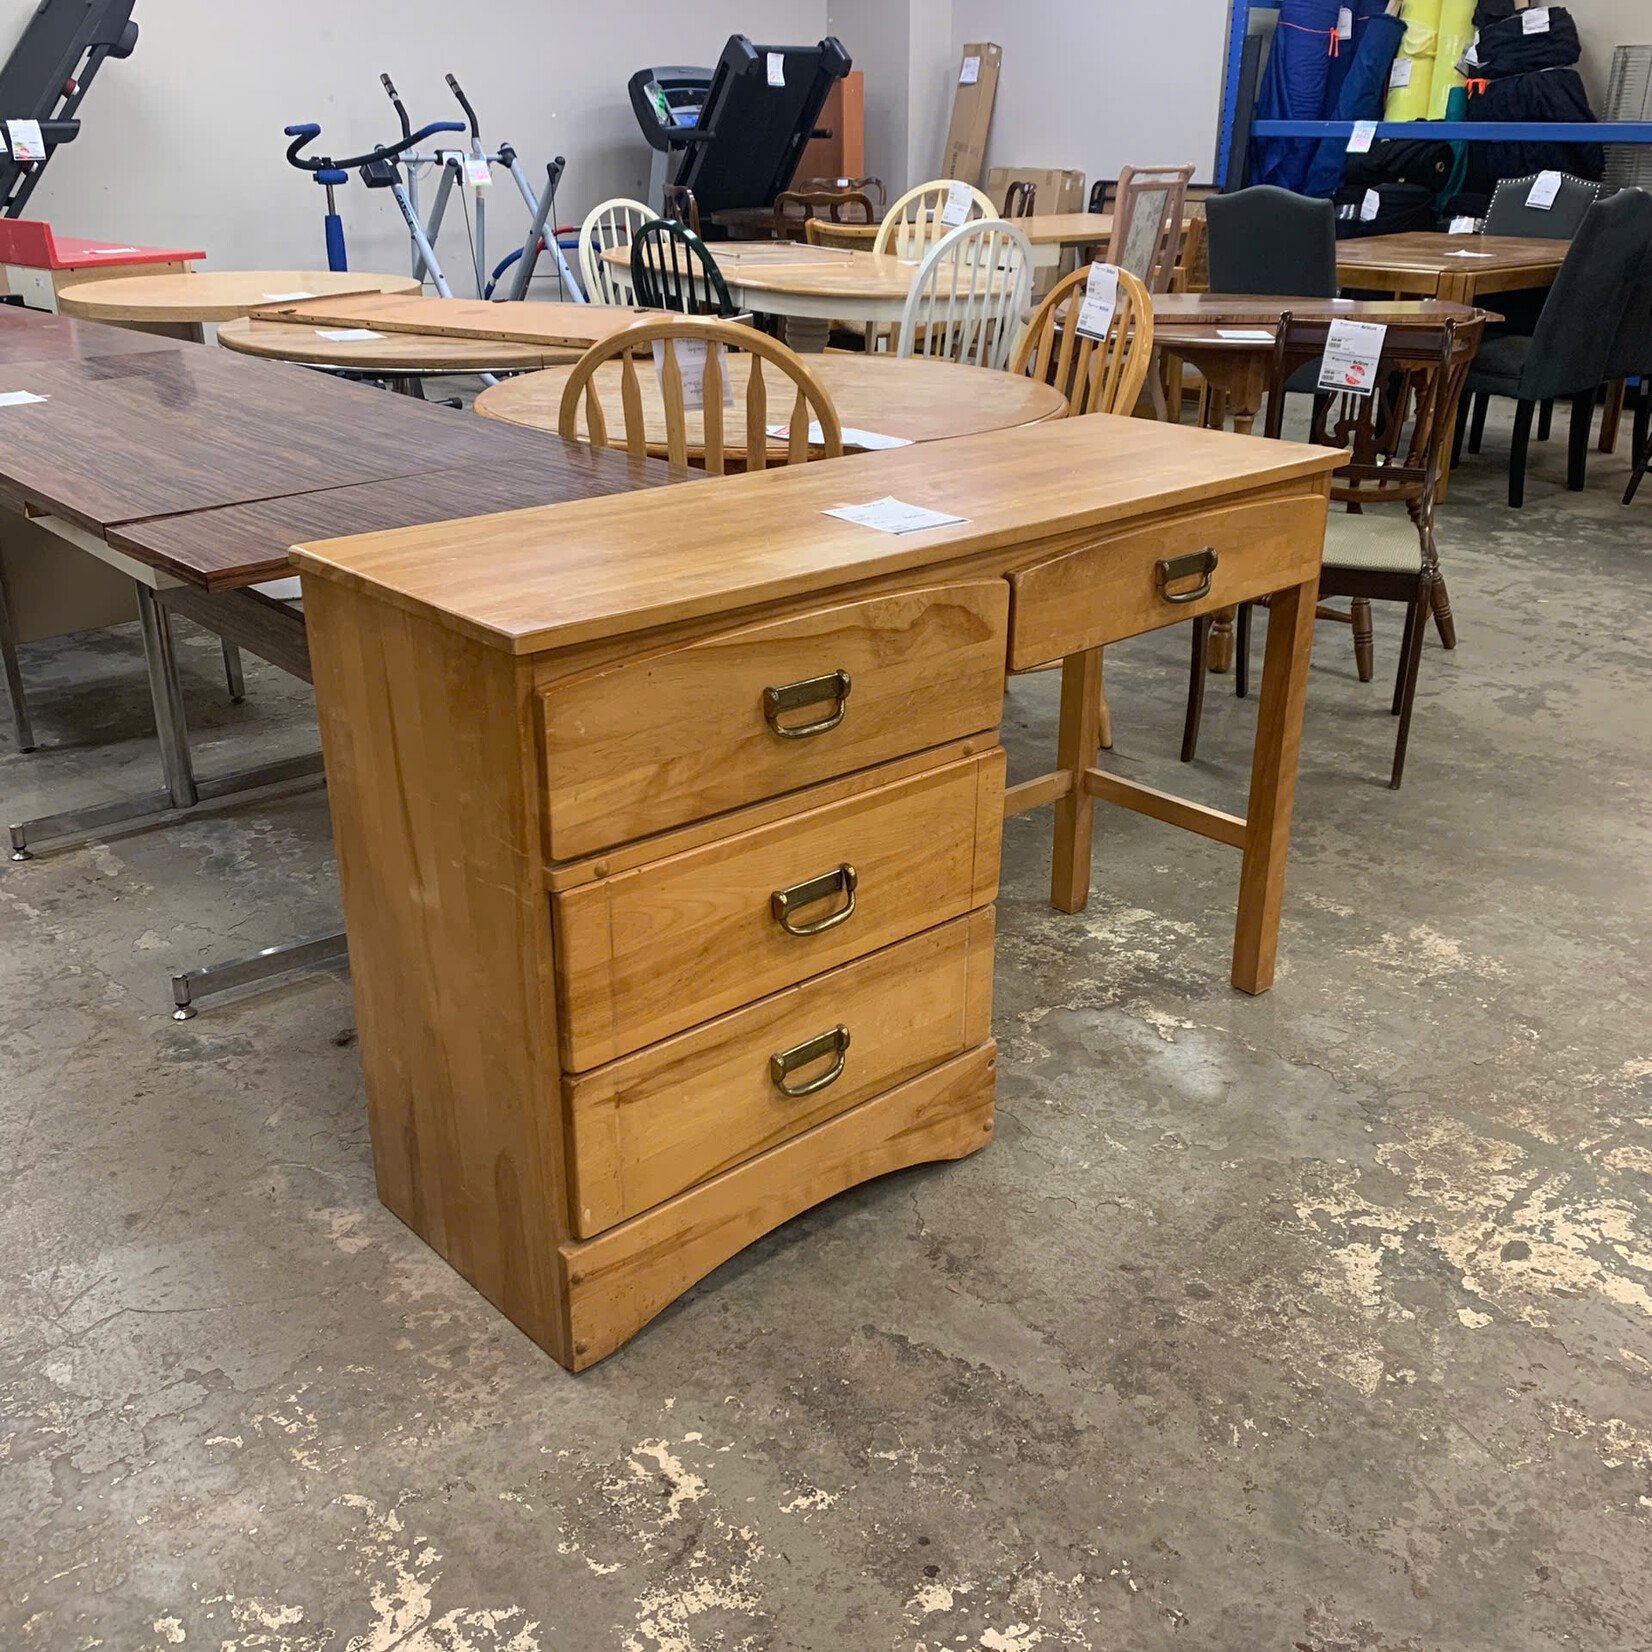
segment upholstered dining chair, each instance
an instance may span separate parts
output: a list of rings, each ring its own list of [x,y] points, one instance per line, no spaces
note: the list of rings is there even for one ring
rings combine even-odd
[[[1334,202],[1307,197],[1267,184],[1212,197],[1204,205],[1210,290],[1217,293],[1330,299],[1338,293]]]

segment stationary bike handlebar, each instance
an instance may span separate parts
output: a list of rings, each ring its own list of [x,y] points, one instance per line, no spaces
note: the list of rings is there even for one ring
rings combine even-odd
[[[431,123],[417,130],[405,129],[403,138],[392,145],[380,146],[365,154],[341,158],[306,156],[301,153],[305,146],[320,136],[321,128],[317,123],[307,123],[285,127],[285,134],[293,140],[286,153],[287,162],[299,170],[315,173],[334,170],[344,171],[376,161],[396,158],[438,134],[465,131],[464,123],[453,121]],[[408,124],[403,113],[404,129]]]
[[[445,78],[448,86],[459,103],[466,117],[471,138],[479,138],[479,120],[473,107],[453,73],[448,73]]]

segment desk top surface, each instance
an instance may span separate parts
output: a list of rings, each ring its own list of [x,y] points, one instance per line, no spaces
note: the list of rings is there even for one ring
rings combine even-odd
[[[0,303],[0,369],[19,363],[80,360],[88,357],[145,354],[176,351],[181,347],[177,340]],[[19,387],[0,382],[0,391]]]
[[[408,276],[399,276],[307,270],[256,270],[171,273],[80,282],[64,287],[58,294],[59,308],[67,315],[112,322],[189,323],[216,323],[232,319],[294,295],[383,292],[418,293],[421,283]]]
[[[1338,271],[1397,269],[1426,273],[1458,273],[1466,266],[1473,272],[1492,274],[1513,270],[1547,272],[1550,279],[1564,261],[1570,241],[1522,237],[1451,235],[1447,233],[1415,231],[1347,240],[1337,243]]]
[[[584,349],[652,312],[619,306],[528,301],[489,301],[426,296],[370,294],[287,303],[258,308],[255,319],[301,323],[332,329],[363,327],[381,331],[521,343],[533,346]]]
[[[305,370],[189,344],[158,352],[10,365],[3,388],[46,397],[44,401],[0,408],[0,497],[52,511],[100,534],[119,523],[285,495],[409,476],[435,467],[516,462],[531,469],[544,464],[548,438],[415,400],[321,378]]]
[[[1025,561],[1032,540],[1046,557],[1062,536],[1125,526],[1158,512],[1329,472],[1344,460],[1338,451],[1094,414],[974,437],[694,483],[691,530],[685,532],[685,499],[670,488],[440,525],[298,545],[294,557],[306,575],[341,581],[519,656],[632,633],[1012,548]],[[966,518],[955,525],[895,536],[822,514],[829,508],[887,496]]]

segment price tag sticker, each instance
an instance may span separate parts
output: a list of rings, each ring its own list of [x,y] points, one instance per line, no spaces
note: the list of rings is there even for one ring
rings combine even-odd
[[[1359,216],[1361,221],[1369,223],[1375,221],[1381,209],[1381,197],[1376,189],[1371,188],[1366,190],[1362,200]]]
[[[1528,36],[1546,33],[1550,31],[1550,12],[1547,6],[1529,9],[1522,13],[1522,26],[1523,34]]]
[[[967,222],[973,203],[973,195],[969,185],[961,181],[950,184],[946,201],[940,215],[940,224],[949,229],[956,228]]]
[[[49,398],[26,391],[11,391],[9,392],[0,392],[0,408],[5,408],[46,402]]]
[[[1345,393],[1363,397],[1373,393],[1387,327],[1381,323],[1335,320],[1329,326],[1318,386],[1321,391]]]
[[[1411,83],[1413,60],[1404,56],[1396,58],[1391,70],[1389,84],[1391,89],[1400,89],[1408,87]]]
[[[1346,41],[1351,40],[1353,31],[1353,14],[1351,8],[1347,6],[1343,6],[1338,10],[1336,32],[1339,41]]]
[[[13,160],[18,162],[41,161],[46,160],[46,148],[39,121],[35,120],[9,120],[4,123]]]
[[[704,383],[710,351],[715,348],[718,353],[723,389],[723,401],[726,406],[733,406],[733,388],[723,361],[720,346],[712,346],[702,339],[654,340],[653,353],[656,369],[660,375],[663,389],[665,352],[669,346],[675,357],[682,386],[684,411],[703,410],[705,403]]]
[[[348,329],[317,329],[317,336],[330,342],[344,343],[365,342],[380,340],[384,335],[371,329],[363,328],[352,328]]]
[[[1459,216],[1452,219],[1449,226],[1449,233],[1455,235],[1469,235],[1477,233],[1478,228],[1478,220],[1472,216]]]
[[[858,525],[893,534],[903,534],[965,523],[968,519],[897,500],[892,496],[885,496],[881,499],[860,505],[847,505],[825,510],[824,514]]]
[[[784,52],[770,50],[767,54],[766,64],[767,68],[767,84],[771,87],[785,87],[785,61]]]
[[[963,58],[959,82],[962,85],[978,84],[981,64],[981,59],[979,55],[968,55]]]
[[[1378,125],[1377,121],[1355,121],[1347,147],[1347,153],[1362,154],[1369,152],[1375,139]]]
[[[1563,180],[1563,174],[1555,170],[1544,170],[1537,175],[1528,193],[1526,204],[1529,208],[1545,211],[1551,209],[1558,196]]]
[[[272,303],[296,302],[311,299],[318,296],[310,291],[299,290],[287,292],[266,292],[262,295],[265,300]]]
[[[1118,304],[1118,267],[1107,264],[1093,264],[1090,271],[1076,326],[1079,335],[1095,340],[1105,339]]]

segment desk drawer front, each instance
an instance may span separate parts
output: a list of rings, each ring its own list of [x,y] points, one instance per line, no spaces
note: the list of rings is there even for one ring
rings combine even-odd
[[[551,897],[556,950],[559,1034],[565,1070],[583,1072],[992,902],[997,890],[1004,755],[999,748],[811,811],[803,798],[797,816],[743,832],[732,822],[730,837]],[[804,891],[783,910],[776,895]]]
[[[993,913],[987,907],[586,1075],[564,1081],[571,1144],[572,1219],[576,1235],[587,1238],[982,1043],[990,1037]],[[794,1049],[808,1055],[813,1045],[820,1051],[789,1074],[776,1070],[776,1057]]]
[[[1324,495],[1312,493],[1228,506],[1107,539],[1013,575],[1011,669],[1025,669],[1236,604],[1316,577],[1322,556],[1327,506]]]
[[[550,857],[569,859],[997,726],[1000,719],[1009,588],[991,578],[872,598],[757,625],[554,683],[541,692]]]

